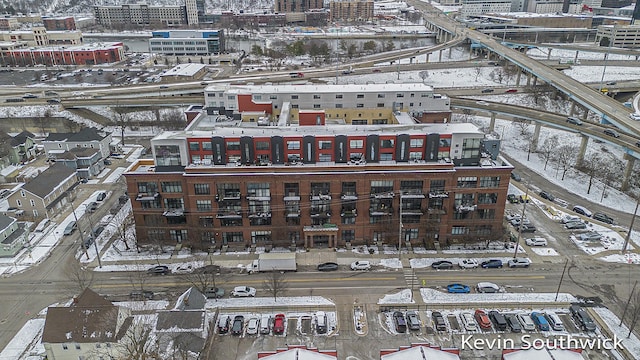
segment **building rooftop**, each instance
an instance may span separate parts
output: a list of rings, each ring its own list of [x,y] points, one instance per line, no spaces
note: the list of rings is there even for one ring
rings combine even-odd
[[[160,75],[161,77],[172,76],[193,76],[207,66],[203,64],[189,63],[191,64],[179,64],[174,67],[170,69],[165,73]]]
[[[433,92],[433,87],[422,83],[395,83],[373,84],[310,84],[286,84],[270,85],[266,84],[244,85],[214,84],[210,85],[205,88],[205,92],[218,91],[224,90],[229,94],[283,93],[311,93],[315,94],[328,93],[333,94],[338,93],[375,92],[412,91]],[[441,95],[442,98],[446,98],[446,95]]]

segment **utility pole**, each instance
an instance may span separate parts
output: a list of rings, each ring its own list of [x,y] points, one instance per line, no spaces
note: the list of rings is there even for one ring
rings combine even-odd
[[[99,266],[99,268],[102,268],[101,260],[99,250],[97,244],[97,236],[94,232],[94,229],[93,224],[91,220],[91,215],[89,212],[88,216],[87,214],[90,227],[90,234],[93,238],[93,242]],[[85,206],[85,211],[86,209],[86,204]]]
[[[524,222],[525,213],[526,209],[526,206],[529,200],[528,194],[529,192],[529,188],[527,183],[527,186],[525,194],[525,202],[524,202],[522,211],[521,215],[521,219],[518,228],[518,233],[517,240],[515,245],[515,249],[513,257],[514,259],[517,257],[519,245],[521,238],[522,230],[522,226]]]
[[[553,301],[557,301],[559,293],[564,276],[567,268],[568,263],[568,259],[566,259],[565,263],[558,286],[556,293],[555,300]]]
[[[638,208],[640,204],[640,198],[639,196],[636,202],[636,205],[630,225],[629,229],[626,235],[624,244],[622,250],[623,255],[626,252],[635,221],[637,214]]]
[[[638,281],[636,280],[633,287],[628,300],[624,308],[623,313],[620,319],[621,319],[620,322],[619,326],[622,326],[623,322],[625,316],[631,301],[637,285]]]
[[[89,258],[86,246],[82,232],[79,226],[78,219],[75,212],[75,207],[73,203],[73,201],[71,201],[72,211],[76,226],[80,234],[81,245],[87,260],[89,259]]]
[[[399,200],[400,205],[399,210],[399,221],[398,242],[398,246],[399,256],[400,262],[401,260],[401,253],[402,233],[403,228],[402,215],[402,191],[400,191],[399,194],[400,199]]]

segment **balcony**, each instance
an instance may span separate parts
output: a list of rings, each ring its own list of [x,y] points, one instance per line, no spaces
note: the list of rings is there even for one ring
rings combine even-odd
[[[219,218],[234,219],[238,219],[242,218],[242,212],[238,210],[230,210],[220,209],[215,217]]]
[[[251,195],[247,195],[246,198],[249,201],[269,201],[271,200],[271,196],[265,196]]]
[[[370,216],[389,216],[393,215],[393,208],[391,207],[380,207],[378,208],[370,208]]]
[[[289,196],[284,196],[283,200],[286,201],[300,201],[300,196],[298,195],[287,195]]]
[[[342,193],[341,195],[341,199],[344,200],[357,200],[358,198],[358,197],[357,193]]]
[[[168,217],[179,217],[184,216],[184,209],[170,209],[163,212],[163,216]]]
[[[268,212],[259,212],[249,213],[248,217],[251,218],[269,218],[271,217],[271,213],[270,211]]]
[[[320,218],[325,218],[331,217],[331,212],[327,211],[320,211],[311,209],[310,212],[310,216],[313,218],[322,217]]]
[[[403,190],[401,193],[401,197],[404,199],[424,199],[425,197],[421,190]]]
[[[462,204],[457,206],[456,205],[455,210],[456,212],[461,213],[469,212],[477,210],[477,205],[471,204]]]
[[[228,193],[218,194],[216,196],[216,201],[235,200],[240,200],[241,198],[241,193],[239,192],[226,192]]]
[[[157,192],[153,193],[138,193],[136,197],[136,200],[139,201],[151,201],[155,200],[160,197],[160,194]]]
[[[449,197],[449,193],[445,191],[432,191],[430,192],[429,193],[429,198],[447,198]]]
[[[310,200],[330,200],[332,199],[331,194],[315,194],[310,195]]]
[[[350,209],[348,210],[343,210],[340,215],[342,217],[357,217],[357,210],[355,209]]]
[[[371,198],[382,199],[390,199],[395,197],[395,193],[392,191],[388,191],[390,192],[385,192],[373,194],[371,194]]]

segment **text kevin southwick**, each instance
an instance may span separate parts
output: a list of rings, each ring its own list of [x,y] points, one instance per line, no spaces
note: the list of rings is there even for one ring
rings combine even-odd
[[[516,344],[516,340],[509,338],[502,338],[500,334],[496,339],[474,338],[474,335],[462,335],[461,350],[470,350],[517,349],[534,349],[538,350],[545,349],[581,349],[585,350],[590,349],[609,350],[622,349],[622,340],[615,335],[611,338],[576,338],[570,335],[544,339],[537,338],[533,338],[529,335],[522,335],[520,338],[520,344]]]

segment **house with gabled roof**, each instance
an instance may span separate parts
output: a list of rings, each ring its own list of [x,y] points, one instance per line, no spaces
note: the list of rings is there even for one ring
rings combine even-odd
[[[14,218],[0,214],[0,257],[14,257],[24,246],[28,240],[28,232],[23,225],[23,223],[20,223]]]
[[[11,151],[9,155],[10,162],[13,164],[23,163],[32,159],[36,156],[36,149],[34,139],[35,139],[35,135],[28,131],[24,131],[14,136],[12,136],[10,141]]]
[[[123,352],[124,347],[120,346],[120,341],[126,341],[125,336],[133,324],[133,318],[129,309],[124,307],[116,306],[87,287],[69,306],[53,307],[48,308],[41,341],[46,351],[47,359],[52,360],[103,358],[111,358],[116,359],[125,358]]]
[[[78,147],[65,152],[58,156],[56,156],[56,162],[59,162],[71,168],[76,169],[78,177],[87,179],[100,173],[105,167],[100,150],[95,148],[82,148]]]
[[[27,182],[17,191],[10,195],[7,199],[10,207],[14,207],[18,209],[15,213],[17,217],[22,217],[30,219],[47,218],[54,214],[66,204],[66,197],[78,182],[75,170],[62,164],[54,164]]]
[[[101,158],[103,159],[109,156],[111,152],[110,147],[112,140],[111,133],[107,133],[94,128],[86,127],[75,133],[50,133],[42,142],[45,151],[50,158],[55,158],[59,155],[74,148],[90,148],[99,150]]]

